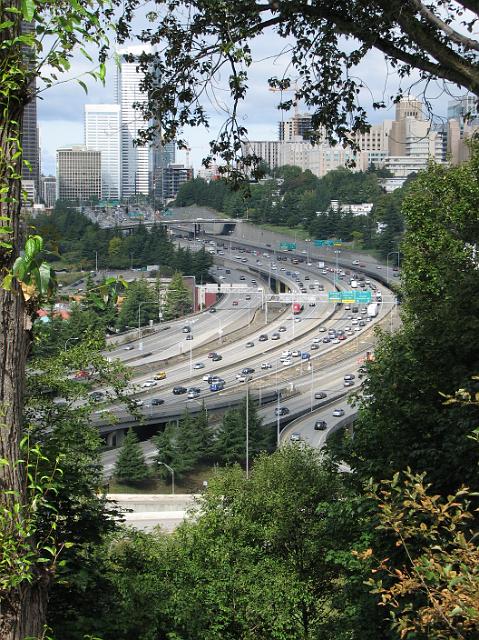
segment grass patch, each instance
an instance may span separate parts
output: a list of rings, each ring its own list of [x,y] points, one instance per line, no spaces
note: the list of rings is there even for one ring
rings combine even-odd
[[[56,274],[57,281],[65,286],[71,285],[73,283],[81,279],[86,277],[86,273],[79,271],[73,272],[61,272]]]
[[[143,482],[135,484],[126,484],[118,482],[113,478],[109,481],[108,490],[109,493],[141,494],[171,494],[172,485],[170,476],[164,480],[157,477],[151,477]],[[203,482],[209,480],[214,473],[215,467],[204,465],[197,468],[180,479],[175,478],[175,493],[198,493],[204,488]]]

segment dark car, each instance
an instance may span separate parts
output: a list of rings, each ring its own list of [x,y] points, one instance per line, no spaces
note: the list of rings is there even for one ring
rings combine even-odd
[[[219,354],[214,354],[216,355],[212,356],[212,361],[214,362],[222,360],[222,356]]]
[[[329,343],[331,342],[330,338],[326,337],[324,338],[323,338],[322,342],[325,343]]]
[[[180,395],[186,393],[187,393],[187,388],[182,386],[177,386],[173,388],[173,394],[176,395]]]
[[[268,340],[268,336],[265,334],[261,334],[258,339],[261,342],[266,341]]]
[[[314,397],[316,399],[323,399],[327,397],[327,393],[322,391],[318,391],[320,392],[315,392]]]
[[[209,310],[209,313],[216,313],[216,309],[215,307],[211,307]]]
[[[151,401],[151,405],[154,406],[159,406],[165,403],[164,399],[158,398],[153,398]]]
[[[242,369],[242,374],[246,375],[251,374],[255,372],[255,369],[251,367],[246,367]]]
[[[351,381],[355,379],[355,375],[353,374],[346,374],[343,379],[345,380],[343,381]]]
[[[188,334],[186,337],[186,340],[193,340],[193,336],[192,334]]]
[[[327,424],[326,421],[322,420],[316,420],[314,424],[314,430],[324,430],[327,428]]]
[[[274,412],[275,414],[275,416],[284,416],[288,414],[289,414],[289,409],[286,407],[276,407]]]

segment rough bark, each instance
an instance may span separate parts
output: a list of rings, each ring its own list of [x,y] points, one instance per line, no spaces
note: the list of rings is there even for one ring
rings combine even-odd
[[[25,383],[26,360],[30,346],[31,310],[27,308],[21,289],[15,281],[10,292],[0,287],[0,457],[9,462],[0,466],[0,507],[10,510],[15,502],[25,504],[28,498],[26,484],[22,466],[14,464],[21,458],[19,445],[22,434],[22,419]],[[0,204],[0,216],[6,216],[10,220],[0,220],[0,239],[12,243],[11,249],[0,247],[0,283],[9,271],[18,255],[22,241],[22,231],[20,218],[21,184],[18,177],[21,173],[21,158],[14,157],[21,128],[23,109],[27,99],[28,89],[27,79],[24,86],[17,82],[18,90],[0,98],[0,186],[8,188],[8,192],[1,194],[3,200]],[[5,640],[22,640],[27,637],[41,637],[46,617],[48,573],[40,566],[32,568],[31,581],[23,580],[18,586],[0,594],[0,639]],[[9,63],[18,65],[20,55],[5,48],[0,55],[1,70],[4,75]],[[20,33],[22,27],[19,17],[8,36],[13,37]],[[20,9],[20,0],[13,0],[9,5]],[[13,232],[1,234],[4,226],[10,226]],[[16,77],[16,81],[22,77],[20,72]]]

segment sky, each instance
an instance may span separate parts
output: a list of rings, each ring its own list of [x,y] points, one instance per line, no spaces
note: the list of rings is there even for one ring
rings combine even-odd
[[[38,114],[42,155],[42,173],[55,175],[55,159],[56,149],[66,145],[83,143],[84,104],[114,102],[115,68],[112,60],[108,65],[107,81],[105,86],[83,75],[89,68],[85,61],[74,60],[70,74],[72,78],[80,76],[88,86],[88,96],[74,79],[66,80],[42,93],[38,102]],[[278,122],[282,119],[288,119],[294,112],[280,112],[277,107],[281,94],[269,91],[267,79],[274,75],[281,76],[290,61],[286,54],[278,57],[276,53],[283,49],[285,43],[274,34],[268,32],[254,41],[252,49],[255,63],[249,71],[248,96],[241,108],[241,118],[248,131],[249,140],[277,140]],[[373,123],[394,118],[394,106],[389,99],[399,84],[397,77],[386,64],[381,54],[371,51],[354,73],[364,81],[366,87],[359,96],[359,100],[367,107]],[[224,117],[217,104],[208,103],[207,109],[211,119],[210,130],[190,128],[183,133],[190,147],[190,162],[197,172],[203,158],[208,154],[208,142],[216,137]],[[435,114],[443,117],[446,113],[448,97],[441,86],[431,83],[428,94],[432,101]],[[371,107],[372,102],[379,98],[384,98],[389,106],[386,110],[373,111]],[[177,162],[185,163],[185,152],[177,151]],[[227,94],[219,92],[216,96],[220,99]],[[291,94],[285,94],[283,99],[289,99]],[[299,111],[304,113],[304,109],[300,104]],[[419,90],[415,88],[414,93],[418,94]]]

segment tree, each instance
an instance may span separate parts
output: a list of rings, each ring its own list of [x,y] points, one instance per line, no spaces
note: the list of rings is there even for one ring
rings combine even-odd
[[[474,539],[478,534],[469,504],[474,498],[464,486],[446,498],[436,494],[431,494],[430,487],[423,482],[425,474],[413,475],[409,470],[373,487],[373,496],[377,503],[380,521],[377,529],[393,536],[395,543],[405,552],[402,563],[389,557],[379,561],[369,584],[381,598],[381,603],[389,612],[392,626],[403,638],[413,638],[473,640],[479,634],[479,548]]]
[[[183,280],[182,274],[177,272],[173,276],[166,292],[163,310],[164,318],[168,320],[184,316],[192,311],[192,304],[191,291],[185,284]]]
[[[222,424],[217,434],[215,444],[216,454],[223,463],[229,464],[234,463],[245,464],[246,456],[246,397],[238,407],[228,410],[223,417]],[[267,431],[258,415],[256,405],[250,398],[248,403],[249,451],[250,460],[263,451],[272,451],[272,445],[273,433]]]
[[[144,280],[136,280],[130,284],[118,316],[117,324],[120,329],[124,329],[127,325],[136,327],[148,324],[150,320],[154,320],[158,319],[159,309],[158,298],[153,288]]]
[[[122,481],[128,484],[135,484],[143,481],[149,477],[149,470],[145,462],[144,455],[139,444],[138,438],[134,430],[130,427],[126,435],[115,465],[115,476],[120,482]]]
[[[375,350],[375,360],[367,364],[364,395],[347,459],[362,480],[372,477],[379,481],[409,467],[415,473],[425,472],[434,489],[446,494],[455,490],[463,482],[477,491],[477,451],[471,447],[466,436],[477,426],[479,415],[478,406],[446,404],[443,397],[465,386],[479,368],[479,350],[476,338],[479,327],[479,288],[474,247],[479,229],[479,156],[476,149],[469,163],[450,169],[433,165],[410,185],[403,204],[406,230],[402,250],[402,328],[392,336],[383,336]]]
[[[318,140],[326,134],[333,141],[351,142],[350,133],[367,129],[367,112],[357,98],[365,82],[350,70],[363,61],[371,49],[377,49],[396,68],[400,78],[408,78],[417,70],[426,83],[436,78],[452,83],[479,95],[479,75],[476,60],[479,43],[471,34],[477,21],[478,9],[476,0],[453,0],[447,4],[447,17],[442,10],[443,6],[416,0],[377,0],[366,2],[359,0],[339,3],[327,0],[312,4],[304,0],[258,4],[253,0],[243,2],[240,9],[228,4],[218,5],[206,0],[195,0],[191,19],[184,23],[183,7],[193,8],[190,3],[180,1],[164,15],[158,10],[151,17],[152,22],[141,38],[147,42],[156,37],[164,43],[164,47],[150,58],[144,57],[143,67],[147,72],[146,85],[156,89],[154,102],[144,107],[144,117],[151,122],[159,111],[162,115],[161,130],[168,140],[173,138],[183,123],[205,125],[209,120],[199,98],[214,74],[224,67],[228,70],[227,85],[231,100],[230,115],[219,137],[211,144],[212,156],[219,154],[226,162],[225,172],[232,173],[232,160],[241,154],[241,141],[247,136],[240,116],[240,104],[248,90],[248,71],[253,63],[250,41],[271,31],[288,41],[289,75],[269,79],[270,87],[286,90],[297,80],[294,97],[279,104],[286,110],[300,100],[314,112],[311,138]],[[374,104],[375,109],[387,107],[381,97]],[[260,158],[243,158],[244,163],[260,163]],[[345,46],[345,40],[357,42],[356,46]],[[180,96],[177,90],[179,85],[187,88]],[[149,134],[157,131],[153,126]],[[401,87],[396,98],[402,95]]]

